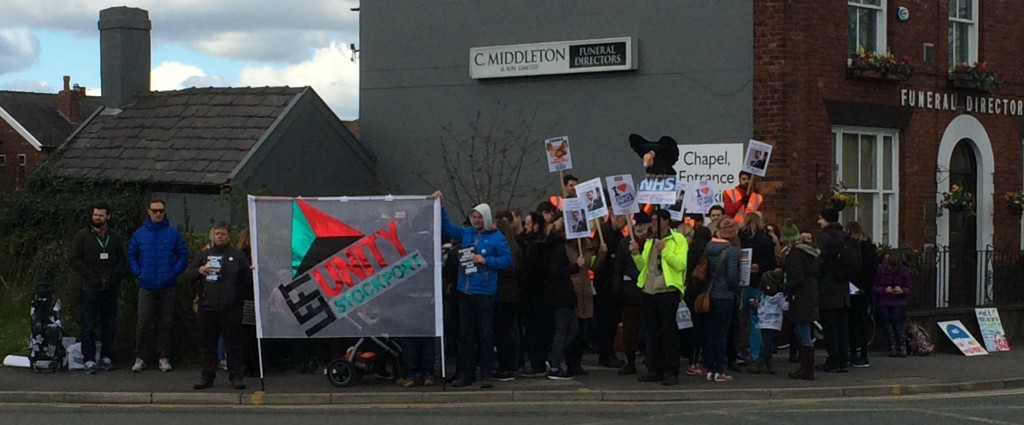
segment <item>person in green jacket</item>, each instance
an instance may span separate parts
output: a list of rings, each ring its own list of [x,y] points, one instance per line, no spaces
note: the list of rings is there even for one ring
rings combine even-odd
[[[648,374],[638,377],[639,382],[660,382],[664,385],[677,385],[680,361],[680,347],[675,316],[684,291],[687,262],[688,243],[683,235],[675,231],[669,224],[670,218],[668,210],[658,210],[653,213],[651,227],[653,236],[645,241],[642,252],[635,241],[630,243],[630,252],[639,272],[638,286],[644,294],[645,326],[648,335],[647,360]]]

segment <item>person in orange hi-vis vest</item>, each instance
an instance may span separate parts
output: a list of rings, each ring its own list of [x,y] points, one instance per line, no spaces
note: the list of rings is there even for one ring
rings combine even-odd
[[[750,184],[751,174],[744,172],[739,172],[739,184],[734,188],[725,191],[723,195],[723,202],[726,216],[733,218],[737,223],[742,224],[745,220],[745,214],[762,210],[764,200],[762,195],[756,192],[753,187],[749,186],[751,193],[747,193],[748,187]]]

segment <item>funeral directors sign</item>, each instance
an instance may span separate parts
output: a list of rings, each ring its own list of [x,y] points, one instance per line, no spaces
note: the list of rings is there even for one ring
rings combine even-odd
[[[479,79],[596,72],[637,70],[636,45],[632,37],[611,38],[556,42],[470,48],[470,78]]]

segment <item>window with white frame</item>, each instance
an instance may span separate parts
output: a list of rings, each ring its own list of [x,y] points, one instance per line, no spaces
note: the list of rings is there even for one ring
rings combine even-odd
[[[949,30],[948,34],[949,60],[949,67],[961,62],[971,64],[977,61],[977,56],[978,35],[977,31],[978,23],[978,0],[949,0]]]
[[[18,166],[23,167],[27,166],[27,155],[25,154],[18,154],[17,156],[17,160]]]
[[[857,221],[874,242],[894,246],[898,246],[898,146],[898,129],[888,129],[852,127],[833,127],[837,169],[835,174],[840,182],[846,186],[846,191],[855,196],[855,205],[848,205],[842,212],[842,222]]]
[[[862,51],[886,53],[886,26],[885,9],[887,0],[848,0],[848,18],[849,22],[848,35],[848,54],[853,55]]]

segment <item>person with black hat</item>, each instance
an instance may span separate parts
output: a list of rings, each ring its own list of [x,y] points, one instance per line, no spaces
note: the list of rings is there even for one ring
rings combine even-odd
[[[839,212],[831,209],[826,209],[820,213],[818,223],[822,231],[817,235],[816,244],[820,248],[822,261],[818,276],[819,294],[819,315],[828,356],[822,370],[829,373],[845,373],[849,348],[849,330],[848,309],[850,305],[850,283],[838,276],[844,267],[840,262],[839,257],[844,250],[843,245],[847,237],[839,221]]]
[[[780,288],[786,296],[789,307],[784,316],[787,321],[793,325],[798,347],[799,369],[789,374],[790,379],[814,380],[814,348],[811,336],[811,328],[814,321],[818,320],[818,310],[819,300],[817,283],[818,275],[818,258],[822,252],[812,243],[804,241],[799,230],[792,220],[787,218],[781,230],[780,242],[786,244],[782,250],[785,278]]]
[[[684,290],[688,245],[686,238],[671,228],[669,210],[660,209],[655,211],[652,218],[652,226],[655,230],[654,237],[647,240],[642,248],[634,241],[630,246],[633,260],[640,274],[637,285],[644,293],[646,317],[645,324],[648,337],[647,360],[648,374],[637,378],[642,382],[660,382],[664,385],[677,385],[680,359],[680,347],[675,317]]]

